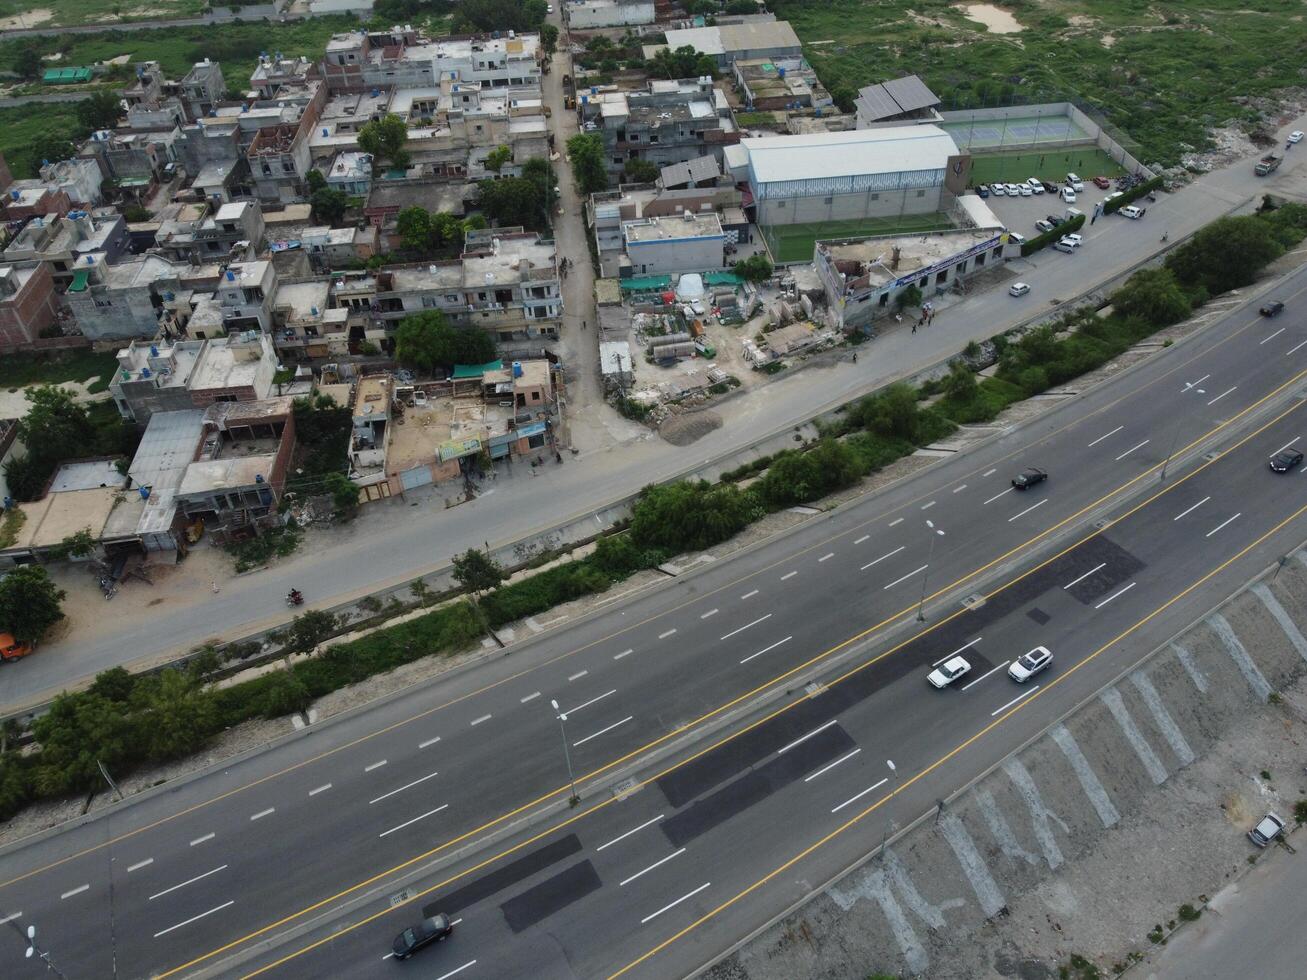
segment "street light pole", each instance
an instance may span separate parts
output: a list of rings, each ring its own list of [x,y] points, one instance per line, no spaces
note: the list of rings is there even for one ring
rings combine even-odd
[[[1184,412],[1177,412],[1169,447],[1161,469],[1159,482],[1165,482],[1169,462],[1173,455],[1178,438],[1181,424],[1184,416]],[[1181,392],[1187,392],[1195,387],[1198,382],[1187,382]],[[1197,389],[1199,394],[1205,394],[1204,389]]]
[[[888,836],[893,825],[893,821],[889,814],[889,809],[887,805],[886,812],[886,822],[883,834],[880,856],[883,864],[887,847]],[[887,759],[886,763],[891,773],[894,783],[894,787],[891,791],[887,800],[895,794],[898,788],[896,767],[893,761]]]
[[[556,713],[559,721],[571,790],[571,795],[569,801],[569,806],[576,806],[579,801],[579,795],[577,794],[574,774],[570,756],[570,750],[566,734],[565,725],[568,716],[560,710],[557,700],[551,700],[551,706]]]
[[[20,932],[24,937],[28,945],[25,951],[25,958],[31,959],[34,955],[45,962],[47,970],[53,973],[62,980],[67,980],[66,976],[52,963],[49,952],[40,948],[36,941],[36,929],[35,925],[29,925],[24,934],[13,917],[9,920],[12,924],[14,929]]]
[[[933,560],[933,551],[937,537],[941,537],[945,535],[944,531],[935,527],[933,521],[926,520],[926,526],[931,531],[930,546],[928,553],[928,562],[923,570],[921,592],[917,616],[917,621],[924,622],[924,604],[930,564]],[[891,762],[890,770],[894,768]]]

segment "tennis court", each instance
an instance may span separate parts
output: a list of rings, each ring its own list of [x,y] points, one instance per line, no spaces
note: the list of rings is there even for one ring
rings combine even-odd
[[[1104,151],[1092,145],[1049,147],[1043,151],[1028,151],[1008,153],[985,153],[972,156],[971,186],[996,182],[1022,182],[1033,176],[1055,183],[1061,183],[1069,171],[1087,179],[1100,175],[1112,177],[1125,173],[1124,169]]]
[[[811,261],[813,255],[814,243],[818,240],[880,236],[896,234],[908,234],[952,229],[954,225],[944,213],[928,213],[884,218],[871,218],[824,222],[769,226],[762,229],[777,264]]]
[[[1095,137],[1086,131],[1066,115],[1027,115],[997,119],[953,120],[942,123],[941,127],[952,136],[960,150],[975,153],[1008,145],[1092,143]]]

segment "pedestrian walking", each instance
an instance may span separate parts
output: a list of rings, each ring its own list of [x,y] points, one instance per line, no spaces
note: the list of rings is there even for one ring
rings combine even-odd
[[[918,326],[918,322],[913,322],[911,333],[914,334],[917,332]]]
[[[218,583],[214,579],[211,584],[213,594],[219,594],[220,590]]]

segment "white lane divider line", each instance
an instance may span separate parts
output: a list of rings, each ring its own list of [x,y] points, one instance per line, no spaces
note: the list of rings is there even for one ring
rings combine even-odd
[[[1102,569],[1106,566],[1106,562],[1103,562],[1078,577],[1063,587],[1064,590],[1068,590],[1079,583]]]
[[[1031,512],[1047,502],[1048,498],[1044,498],[1044,499],[1009,518],[1008,521],[1010,523]]]
[[[997,471],[996,468],[991,468],[981,475],[984,477],[988,477],[992,475]]]
[[[1123,430],[1124,425],[1122,425],[1099,437],[1088,444],[1087,448],[1091,448],[1101,442]]]
[[[1268,459],[1274,457],[1280,452],[1291,447],[1301,439],[1301,435],[1296,437],[1272,453],[1268,455]]]
[[[632,720],[634,716],[629,716],[619,721],[573,743],[573,748],[577,747],[591,740],[609,732]]]
[[[189,846],[193,847],[210,840],[216,836],[216,832],[210,832],[208,834],[193,840],[190,842]]]
[[[1007,666],[1010,661],[1004,661],[965,685],[960,690],[965,691],[971,687],[983,680],[995,672]]]
[[[195,922],[210,915],[223,910],[235,904],[234,899],[223,904],[163,930],[154,934],[156,939],[173,931]]]
[[[641,920],[642,925],[647,923],[658,916],[700,893],[709,887],[711,883],[707,882],[682,897],[681,897]]]
[[[996,500],[1008,493],[1014,491],[1013,487],[1009,486],[1009,487],[986,500],[982,503],[987,504]]]
[[[673,635],[678,631],[676,627],[659,634],[658,639],[660,640],[665,639]]]
[[[1212,376],[1209,373],[1192,382],[1186,382],[1184,386],[1179,390],[1182,393],[1186,392],[1207,380]]]
[[[929,509],[934,506],[935,506],[936,502],[935,500],[931,500],[931,501],[921,506],[920,510],[924,511]]]
[[[818,563],[824,562],[835,556],[834,551],[825,555],[818,559]]]
[[[853,543],[856,544],[860,544],[870,539],[870,535],[863,535],[855,540]]]
[[[419,749],[426,748],[438,743],[441,741],[441,737],[437,736],[419,743]]]
[[[901,517],[892,521],[887,525],[890,527],[894,527],[904,522],[905,518]]]
[[[425,818],[438,813],[447,808],[449,804],[445,804],[418,816],[379,834],[379,838],[383,838],[388,835],[403,829]]]
[[[887,776],[871,786],[845,801],[832,808],[831,812],[835,813],[858,800],[877,789],[888,781]]]
[[[750,598],[759,594],[759,589],[755,589],[739,597],[742,601]]]
[[[907,546],[902,546],[893,550],[866,564],[861,566],[860,570],[865,570],[905,550]]]
[[[991,717],[996,716],[1034,693],[1038,690],[1040,685],[1036,685],[991,713]]]
[[[788,636],[783,639],[761,650],[742,659],[739,663],[743,664],[788,642],[792,639],[792,636]]]
[[[130,873],[144,868],[150,865],[155,861],[152,857],[143,860],[131,865],[127,868],[127,872]]]
[[[225,864],[221,866],[163,890],[148,897],[147,901],[152,901],[157,898],[161,897],[197,881],[204,879],[229,867],[229,865]]]
[[[1263,345],[1277,337],[1281,334],[1284,333],[1286,328],[1282,327],[1281,328],[1268,336],[1258,343],[1259,345]]]
[[[777,752],[778,755],[784,754],[785,752],[838,723],[838,719],[831,719],[831,720],[781,748]]]
[[[685,852],[686,848],[683,847],[678,850],[631,876],[626,879],[619,882],[619,887],[637,879],[647,873],[657,868]]]
[[[478,961],[474,959],[450,972],[443,975],[435,980],[446,980],[467,969],[475,965]]]
[[[365,774],[388,764],[388,760],[383,759],[365,766],[364,770]]]
[[[613,689],[573,708],[567,710],[563,713],[569,717],[580,710],[596,703],[611,695],[616,693],[616,689]]]
[[[705,620],[715,615],[719,612],[719,608],[714,608],[700,615],[700,620]]]
[[[1146,439],[1127,450],[1115,458],[1115,461],[1119,461],[1150,442],[1150,439]]]
[[[913,577],[927,569],[929,565],[924,565],[883,586],[883,590],[887,590]]]
[[[781,581],[785,581],[797,575],[799,573],[796,571],[791,571],[781,576]]]
[[[809,782],[835,767],[860,753],[861,748],[856,748],[850,752],[815,772],[805,778],[804,782]]]
[[[1304,340],[1286,352],[1286,356],[1291,355],[1296,352],[1303,347],[1307,345],[1307,340]]]
[[[720,637],[720,640],[723,641],[753,626],[763,622],[772,617],[773,613],[769,613]]]
[[[1174,517],[1172,521],[1177,521],[1186,516],[1211,499],[1211,497],[1207,496],[1183,511]]]
[[[1234,514],[1234,515],[1214,528],[1205,535],[1205,537],[1209,538],[1241,516],[1241,512]]]
[[[527,703],[541,696],[541,692],[537,691],[519,699],[522,704]]]
[[[310,791],[308,795],[311,797],[331,789],[333,784],[331,782],[320,786]]]
[[[1236,390],[1238,386],[1237,385],[1228,389],[1208,402],[1207,405],[1210,406],[1222,399]]]
[[[252,822],[272,814],[275,813],[276,807],[271,807],[250,816],[250,821]]]
[[[573,682],[587,676],[589,672],[588,670],[583,670],[568,677],[568,682]]]
[[[60,895],[61,900],[65,900],[81,893],[89,890],[90,886],[89,883],[77,887]]]
[[[624,833],[602,845],[595,849],[597,852],[605,849],[658,822],[663,819],[663,815],[661,814],[656,817]]]
[[[418,785],[438,775],[438,770],[410,782],[369,801],[369,806],[386,799],[414,786]]]
[[[961,492],[967,489],[968,484],[961,484],[952,491],[953,495],[954,494]]]
[[[619,660],[624,658],[628,656],[634,652],[633,649],[628,649],[617,654],[612,658],[615,660]]]
[[[481,724],[486,721],[490,720],[493,716],[491,713],[480,717],[474,720],[470,723],[470,727],[474,727]]]
[[[978,644],[984,638],[979,636],[966,644],[932,664],[931,666],[935,667],[953,657]]]
[[[21,911],[10,914],[4,917],[0,918],[0,926],[16,920],[22,917],[23,913]]]
[[[1095,609],[1100,609],[1120,596],[1133,589],[1138,582],[1132,582],[1127,585],[1101,602],[1095,605]]]

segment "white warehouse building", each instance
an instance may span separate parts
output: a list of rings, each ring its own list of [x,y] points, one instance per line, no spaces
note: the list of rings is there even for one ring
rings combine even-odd
[[[756,210],[756,223],[763,226],[877,218],[948,211],[952,197],[964,193],[970,170],[970,157],[960,152],[950,135],[935,125],[915,125],[868,130],[747,138],[725,149],[725,161],[735,179],[748,181]]]

